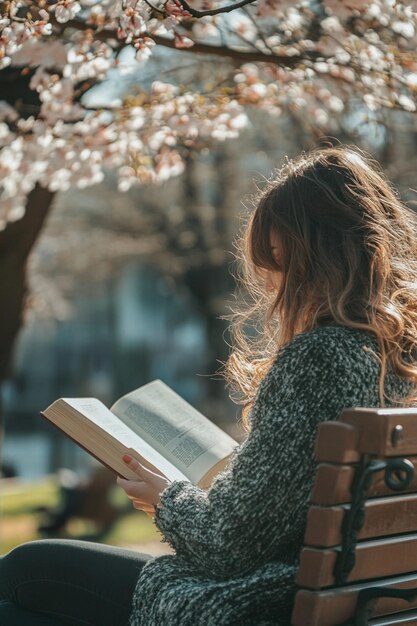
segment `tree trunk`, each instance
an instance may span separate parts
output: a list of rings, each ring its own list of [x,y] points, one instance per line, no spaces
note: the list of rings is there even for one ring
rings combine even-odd
[[[28,197],[25,216],[20,220],[9,224],[4,231],[0,232],[0,383],[10,375],[10,364],[14,344],[23,321],[24,310],[28,291],[26,277],[27,260],[48,215],[54,194],[41,187],[37,186]]]
[[[28,293],[26,270],[28,257],[41,231],[50,209],[54,194],[38,185],[29,195],[27,202],[25,215],[21,220],[8,224],[6,228],[0,232],[0,384],[11,375],[11,365],[14,345],[23,322],[25,306]],[[0,405],[0,467],[1,465],[1,445],[4,435],[4,427],[2,409]]]

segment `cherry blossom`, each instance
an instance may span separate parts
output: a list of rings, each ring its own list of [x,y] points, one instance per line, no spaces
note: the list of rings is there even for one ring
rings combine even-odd
[[[117,170],[121,192],[140,183],[160,183],[183,172],[185,150],[237,137],[247,124],[246,108],[252,106],[276,116],[290,110],[307,126],[323,132],[337,132],[352,99],[375,116],[386,107],[415,113],[417,104],[417,3],[388,0],[324,0],[320,3],[280,0],[257,0],[228,13],[218,13],[231,4],[200,0],[188,4],[182,0],[60,0],[47,2],[31,0],[0,0],[0,70],[14,73],[28,101],[10,98],[0,91],[0,229],[23,216],[27,194],[38,184],[57,192],[75,186],[81,188],[101,182],[107,169]],[[197,53],[211,62],[212,78],[186,87],[174,84],[175,79],[158,77],[149,88],[142,85],[141,78],[149,69],[159,50],[183,50],[181,58]],[[103,105],[90,107],[87,96],[93,87],[114,76],[128,71],[138,77],[139,93],[117,96]],[[132,64],[123,68],[122,51],[134,50]],[[218,12],[195,18],[196,13]]]
[[[63,23],[67,22],[75,17],[77,13],[81,10],[81,6],[77,1],[73,0],[60,0],[55,7],[55,17],[58,22]]]

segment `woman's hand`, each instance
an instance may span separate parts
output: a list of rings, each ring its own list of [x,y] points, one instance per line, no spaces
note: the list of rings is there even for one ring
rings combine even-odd
[[[155,513],[155,507],[160,503],[160,495],[165,488],[170,484],[170,481],[164,477],[151,471],[139,462],[128,455],[124,455],[123,460],[129,468],[138,474],[138,480],[128,480],[117,476],[117,483],[125,492],[128,498],[132,500],[133,507],[137,509],[142,510],[150,516],[153,517]]]

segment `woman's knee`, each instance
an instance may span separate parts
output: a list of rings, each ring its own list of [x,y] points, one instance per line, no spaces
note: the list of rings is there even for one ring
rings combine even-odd
[[[24,578],[30,578],[30,574],[31,570],[48,569],[48,562],[56,562],[57,547],[55,540],[36,540],[30,542],[24,543],[14,548],[9,552],[0,558],[0,598],[10,598],[10,592],[18,582]]]
[[[22,544],[13,549],[0,558],[0,599],[11,599],[16,580],[18,580],[21,575],[22,571],[25,567],[25,564],[29,563],[32,558],[32,550],[29,544]]]

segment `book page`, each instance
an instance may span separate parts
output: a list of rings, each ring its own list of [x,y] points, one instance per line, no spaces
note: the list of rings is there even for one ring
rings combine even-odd
[[[94,398],[62,398],[65,402],[79,412],[83,418],[87,418],[91,423],[96,425],[128,448],[135,450],[143,457],[162,472],[169,480],[188,480],[186,476],[174,465],[138,435],[138,433],[134,432],[113,413],[101,402]],[[60,426],[64,428],[65,424],[60,423]]]
[[[123,420],[125,424],[165,457],[195,484],[217,462],[230,454],[237,445],[236,441],[209,420],[160,380],[156,380],[124,396],[113,405],[111,410]]]

